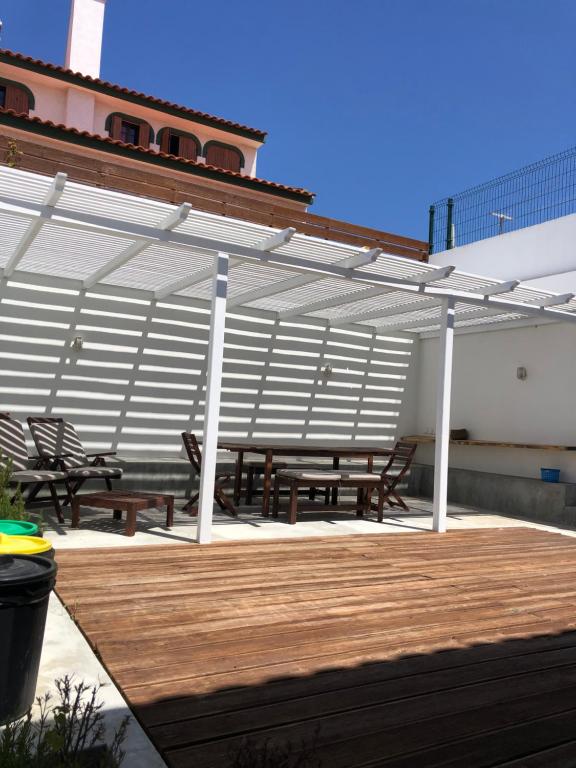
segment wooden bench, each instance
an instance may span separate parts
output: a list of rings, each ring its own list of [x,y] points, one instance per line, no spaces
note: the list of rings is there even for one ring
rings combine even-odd
[[[160,494],[120,491],[105,491],[105,492],[76,495],[71,501],[72,515],[72,528],[79,528],[80,510],[80,505],[97,508],[112,509],[114,520],[122,520],[122,512],[126,512],[125,536],[134,536],[136,531],[136,517],[138,512],[148,509],[166,507],[166,527],[171,528],[173,524],[174,496],[167,494]]]

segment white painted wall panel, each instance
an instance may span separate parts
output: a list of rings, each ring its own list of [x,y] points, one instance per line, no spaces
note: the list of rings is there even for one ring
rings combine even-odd
[[[461,335],[455,336],[452,400],[452,428],[468,428],[472,439],[576,445],[576,355],[576,327],[560,324],[549,324],[508,330]],[[548,466],[561,468],[563,480],[576,482],[576,454],[522,449],[504,449],[457,447],[451,446],[449,466],[538,478],[542,467]],[[418,433],[432,432],[435,422],[436,353],[437,339],[425,339],[420,341],[416,429]],[[433,448],[421,446],[418,450],[418,459],[432,464]],[[517,366],[525,366],[529,375],[525,381],[516,379]]]

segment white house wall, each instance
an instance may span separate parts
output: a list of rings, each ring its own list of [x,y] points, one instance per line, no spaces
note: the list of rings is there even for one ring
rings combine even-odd
[[[122,455],[174,456],[181,452],[180,432],[188,428],[201,433],[204,403],[205,363],[208,339],[209,305],[203,301],[175,296],[156,302],[130,289],[101,285],[81,294],[73,283],[36,275],[25,279],[21,273],[13,281],[0,281],[0,411],[9,411],[23,420],[29,415],[58,415],[74,421],[89,448],[116,450]],[[365,330],[328,329],[323,321],[310,318],[300,327],[297,320],[280,323],[268,312],[236,309],[227,319],[221,426],[221,436],[230,438],[354,440],[381,444],[414,427],[415,401],[410,394],[413,352],[417,345],[405,334],[385,339]],[[83,349],[76,353],[70,345],[76,335],[84,339]],[[321,370],[329,364],[333,370],[328,375]]]
[[[549,324],[522,328],[459,335],[455,336],[451,423],[453,428],[467,428],[472,439],[569,445],[576,445],[576,408],[574,397],[576,390],[576,327],[565,324]],[[569,453],[520,449],[450,446],[450,466],[517,476],[539,477],[541,467],[553,467],[562,469],[562,480],[576,482],[576,453]],[[435,420],[436,355],[437,339],[422,339],[420,343],[416,431],[421,434],[433,431]],[[433,447],[421,445],[418,449],[418,460],[429,464],[433,463]],[[515,374],[520,365],[527,369],[526,381],[519,380]]]
[[[576,213],[564,217],[455,248],[431,255],[431,263],[442,265],[454,265],[458,269],[478,274],[484,274],[504,280],[514,279],[528,281],[531,285],[553,291],[576,291]],[[548,275],[557,275],[557,277],[542,279]]]

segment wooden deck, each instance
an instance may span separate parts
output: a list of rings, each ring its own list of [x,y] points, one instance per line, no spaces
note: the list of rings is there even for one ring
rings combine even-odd
[[[58,591],[130,702],[136,714],[172,768],[272,768],[282,764],[279,756],[258,763],[257,751],[288,750],[293,760],[304,748],[314,755],[298,766],[334,768],[421,768],[435,766],[573,767],[576,762],[576,539],[524,528],[430,534],[402,534],[223,543],[209,546],[157,546],[59,552]],[[241,750],[244,761],[231,758]]]

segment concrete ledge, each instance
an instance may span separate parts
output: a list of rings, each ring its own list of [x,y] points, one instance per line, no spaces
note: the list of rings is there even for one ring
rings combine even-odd
[[[450,468],[448,480],[448,500],[453,503],[462,504],[485,510],[544,523],[576,525],[576,484],[566,483],[548,483],[535,478],[519,477],[462,469]],[[411,470],[408,485],[408,495],[413,496],[421,496],[431,498],[433,494],[433,469],[431,465],[414,464]]]

